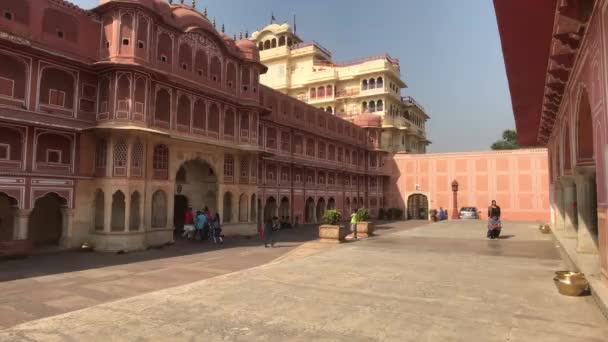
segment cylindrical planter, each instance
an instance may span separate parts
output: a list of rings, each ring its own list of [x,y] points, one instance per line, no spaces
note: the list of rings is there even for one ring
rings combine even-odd
[[[319,239],[321,242],[340,243],[345,242],[345,239],[349,232],[348,228],[343,226],[326,224],[319,226]]]
[[[375,229],[375,225],[371,222],[364,221],[362,222],[358,222],[357,225],[357,233],[358,237],[368,237],[373,235]]]

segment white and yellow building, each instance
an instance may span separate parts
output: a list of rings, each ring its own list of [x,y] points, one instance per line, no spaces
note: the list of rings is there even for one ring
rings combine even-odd
[[[346,62],[332,61],[331,52],[315,41],[305,42],[296,35],[288,24],[272,24],[252,34],[251,40],[255,41],[260,51],[260,61],[268,67],[268,72],[260,76],[260,82],[279,91],[331,113],[351,120],[363,113],[371,113],[382,117],[382,144],[388,152],[426,153],[426,146],[431,143],[426,138],[425,123],[429,118],[422,106],[410,97],[403,97],[400,90],[407,86],[401,78],[399,60],[385,54],[368,57]]]

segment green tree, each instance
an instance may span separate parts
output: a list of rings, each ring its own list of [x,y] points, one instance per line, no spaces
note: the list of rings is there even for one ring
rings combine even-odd
[[[491,150],[506,150],[519,149],[520,147],[518,141],[517,134],[518,133],[514,130],[509,129],[504,131],[502,135],[502,139],[495,142],[491,145]]]

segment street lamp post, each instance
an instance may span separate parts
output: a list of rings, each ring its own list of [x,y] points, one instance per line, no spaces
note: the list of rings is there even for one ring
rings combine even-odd
[[[459,185],[457,181],[455,180],[453,180],[451,184],[452,189],[453,193],[453,198],[452,219],[459,219],[458,206],[457,199],[458,185]]]

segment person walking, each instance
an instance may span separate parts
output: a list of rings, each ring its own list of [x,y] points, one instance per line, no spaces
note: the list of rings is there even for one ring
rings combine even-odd
[[[196,235],[200,236],[200,239],[203,240],[205,239],[205,234],[204,230],[206,226],[208,226],[207,214],[201,211],[198,211],[197,214],[196,221],[195,225],[196,231],[194,235],[194,239],[196,239]]]
[[[264,244],[265,248],[272,247],[274,247],[273,230],[273,220],[269,219],[264,226],[262,231],[262,235],[264,239]]]
[[[358,239],[357,234],[357,225],[358,221],[357,216],[357,210],[355,209],[352,210],[351,216],[350,227],[353,234],[353,239],[356,240]]]
[[[491,205],[488,209],[488,228],[487,237],[491,239],[497,239],[500,235],[502,227],[502,224],[500,219],[501,215],[501,209],[497,204],[495,200],[492,200]]]
[[[191,234],[194,230],[194,218],[191,206],[188,206],[185,212],[184,217],[184,221],[182,237],[190,237]]]

